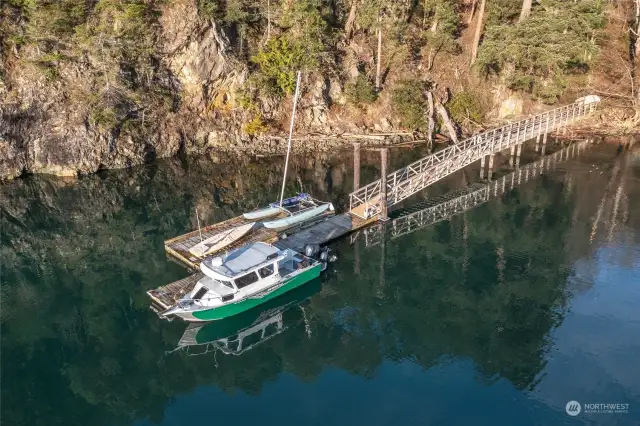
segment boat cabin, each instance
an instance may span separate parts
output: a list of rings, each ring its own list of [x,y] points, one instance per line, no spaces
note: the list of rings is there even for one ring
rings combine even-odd
[[[193,301],[198,301],[207,306],[217,306],[229,302],[254,295],[270,288],[286,277],[311,264],[310,260],[289,249],[281,250],[271,245],[260,242],[255,242],[234,250],[226,255],[206,258],[201,264],[201,270],[206,276],[199,281],[191,292],[184,298]]]

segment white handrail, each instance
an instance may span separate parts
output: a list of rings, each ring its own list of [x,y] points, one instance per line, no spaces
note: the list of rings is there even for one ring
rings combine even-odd
[[[528,118],[477,134],[460,142],[414,162],[403,168],[392,173],[387,176],[387,205],[391,206],[424,188],[439,179],[475,161],[483,156],[488,155],[487,148],[492,152],[496,152],[523,142],[533,137],[567,125],[579,117],[586,115],[594,111],[600,98],[594,97],[586,97],[572,104],[556,108]],[[349,195],[351,212],[360,205],[367,204],[367,211],[373,206],[374,214],[379,211],[378,202],[370,202],[381,193],[381,180],[379,179],[360,188]],[[459,162],[452,168],[447,168],[455,161]]]

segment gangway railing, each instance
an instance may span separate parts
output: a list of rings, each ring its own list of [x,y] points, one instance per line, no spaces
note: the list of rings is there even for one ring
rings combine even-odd
[[[588,139],[577,142],[550,155],[544,157],[496,180],[490,182],[480,187],[474,186],[460,195],[412,213],[398,217],[389,223],[371,227],[365,230],[365,247],[377,246],[386,233],[392,239],[411,233],[472,209],[506,193],[536,177],[554,169],[557,165],[577,156],[587,148],[591,143]]]
[[[494,129],[478,134],[421,159],[388,175],[386,181],[386,198],[387,208],[392,206],[456,171],[484,157],[518,145],[534,137],[544,135],[545,142],[548,132],[565,127],[594,112],[600,100],[597,96],[590,95],[580,99],[572,104],[561,107]],[[379,214],[382,200],[382,184],[379,179],[349,194],[350,213],[366,219]]]

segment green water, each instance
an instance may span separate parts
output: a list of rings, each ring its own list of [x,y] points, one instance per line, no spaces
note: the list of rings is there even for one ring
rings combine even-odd
[[[618,153],[615,146],[596,146],[548,172],[453,217],[400,236],[392,222],[332,245],[339,257],[323,277],[259,310],[193,331],[191,344],[177,350],[187,324],[161,321],[149,308],[145,290],[185,277],[188,271],[164,257],[163,240],[196,228],[195,207],[205,224],[220,220],[271,201],[279,191],[281,159],[213,164],[209,159],[166,161],[135,170],[107,172],[73,181],[31,176],[0,187],[2,208],[1,287],[1,421],[7,425],[277,425],[545,425],[558,424],[631,425],[640,423],[640,159],[631,153]],[[287,192],[303,189],[342,206],[351,187],[349,160],[348,155],[320,160],[295,159]],[[457,174],[405,204],[397,215],[411,213],[414,203],[437,204],[437,196],[459,190],[477,180],[477,167]],[[626,413],[584,413],[587,403],[629,403]],[[377,176],[376,153],[365,154],[364,182]],[[391,153],[392,165],[405,164],[420,153],[404,151]],[[570,399],[581,402],[584,412],[572,418],[564,410]],[[537,154],[525,150],[524,163],[537,160]],[[506,167],[498,175],[511,173]]]

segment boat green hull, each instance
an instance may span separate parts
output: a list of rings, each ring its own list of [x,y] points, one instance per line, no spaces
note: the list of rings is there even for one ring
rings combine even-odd
[[[315,278],[319,277],[321,270],[321,263],[314,266],[290,279],[277,289],[267,294],[261,298],[252,298],[243,300],[239,302],[226,305],[212,309],[197,311],[191,313],[195,321],[205,321],[218,320],[239,314],[279,296]]]
[[[321,290],[321,283],[319,279],[314,279],[291,290],[256,307],[237,315],[216,321],[199,324],[194,324],[189,327],[199,327],[193,344],[198,345],[206,344],[224,338],[228,338],[250,327],[263,320],[272,316],[290,311],[294,307],[299,306]],[[288,317],[284,317],[286,322]]]

